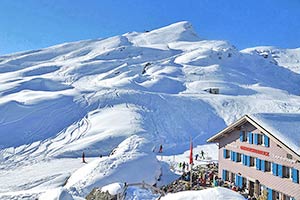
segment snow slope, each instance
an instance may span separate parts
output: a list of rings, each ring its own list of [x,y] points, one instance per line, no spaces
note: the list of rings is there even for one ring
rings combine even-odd
[[[268,59],[273,60],[273,62],[279,65],[287,68],[294,72],[299,74],[300,72],[300,48],[290,49],[282,49],[270,46],[263,46],[259,47],[255,47],[245,49],[241,52],[253,54],[257,54],[267,58]]]
[[[153,184],[164,167],[160,165],[152,151],[153,147],[163,144],[165,156],[181,154],[189,148],[189,138],[192,137],[195,145],[204,144],[206,139],[245,114],[262,113],[300,113],[300,76],[298,72],[299,49],[277,51],[270,56],[261,56],[255,48],[240,51],[226,41],[205,40],[198,36],[189,22],[180,22],[162,28],[142,33],[133,32],[109,38],[82,41],[58,45],[43,49],[0,56],[0,180],[8,180],[0,183],[0,197],[15,198],[25,195],[38,196],[47,190],[64,191],[75,196],[84,197],[92,187],[105,185],[113,182],[146,180]],[[220,88],[220,94],[211,94],[206,91],[210,88]],[[79,163],[83,151],[87,155],[87,164]],[[22,171],[26,172],[23,179],[16,179]],[[116,154],[109,155],[116,148]],[[51,167],[44,169],[49,163]],[[144,164],[149,167],[143,168]]]

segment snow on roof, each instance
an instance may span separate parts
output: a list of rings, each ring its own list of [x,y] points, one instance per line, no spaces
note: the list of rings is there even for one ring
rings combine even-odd
[[[249,115],[249,117],[259,124],[271,134],[299,155],[300,155],[300,114],[294,113],[293,114],[287,113],[259,113],[255,114]]]

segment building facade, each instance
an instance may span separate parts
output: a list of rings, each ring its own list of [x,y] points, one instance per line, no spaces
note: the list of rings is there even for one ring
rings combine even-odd
[[[300,200],[300,186],[299,182],[300,158],[298,148],[300,146],[300,131],[298,137],[292,138],[299,138],[299,141],[290,141],[289,137],[284,137],[284,131],[290,131],[283,128],[288,129],[293,123],[288,123],[289,125],[282,126],[280,132],[270,125],[264,127],[265,123],[260,123],[262,118],[258,118],[246,115],[209,139],[208,142],[215,142],[219,143],[219,176],[225,181],[231,182],[240,188],[246,189],[251,196],[259,197],[263,192],[267,193],[268,200]],[[295,121],[295,126],[300,126],[300,114],[299,117],[299,121]],[[285,115],[275,119],[280,119],[284,120]],[[275,128],[279,129],[277,125]]]

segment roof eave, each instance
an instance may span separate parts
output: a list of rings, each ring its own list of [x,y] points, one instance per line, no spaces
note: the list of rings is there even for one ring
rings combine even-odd
[[[249,116],[247,115],[245,115],[232,124],[228,126],[224,129],[207,140],[207,142],[218,142],[220,138],[222,138],[226,133],[231,131],[235,129],[237,127],[241,125],[246,122],[248,122],[250,123],[258,129],[270,137],[278,143],[282,145],[286,151],[290,152],[296,156],[298,161],[300,159],[300,155],[285,144],[277,138],[267,130],[254,120]]]
[[[229,132],[235,129],[242,124],[248,121],[246,120],[250,118],[246,115],[245,115],[238,120],[232,124],[228,126],[224,129],[219,132],[210,138],[206,140],[208,141],[206,142],[216,142],[228,132]]]

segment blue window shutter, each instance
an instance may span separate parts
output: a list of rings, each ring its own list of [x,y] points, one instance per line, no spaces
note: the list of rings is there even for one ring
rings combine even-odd
[[[247,156],[247,166],[250,167],[250,156]]]
[[[276,163],[272,163],[272,174],[276,176],[278,176],[278,165]]]
[[[254,144],[258,145],[258,134],[254,134]]]
[[[240,131],[240,141],[242,142],[244,139],[243,135],[243,131]]]
[[[222,174],[222,178],[225,182],[226,178],[226,170],[223,169]]]
[[[225,160],[226,156],[226,149],[223,149],[223,157]]]
[[[239,176],[239,180],[240,178],[239,183],[239,187],[242,188],[243,186],[243,177],[241,176]]]
[[[238,186],[239,184],[239,177],[236,173],[235,178],[235,185]]]
[[[261,160],[261,171],[265,172],[265,160]]]
[[[278,176],[282,178],[283,176],[283,166],[278,164]]]
[[[264,135],[264,143],[266,147],[269,147],[270,144],[269,143],[270,141],[268,136]]]
[[[231,161],[234,161],[234,154],[233,153],[235,152],[231,151],[230,154],[231,154],[230,159],[231,157]]]
[[[294,183],[299,183],[299,171],[297,169],[293,168],[292,169],[292,179]]]
[[[246,155],[242,155],[244,156],[243,161],[244,159],[244,165],[247,166],[247,156]]]
[[[234,161],[237,162],[237,154],[238,153],[234,152]]]
[[[246,155],[242,154],[242,164],[245,165],[245,156]]]
[[[249,144],[253,144],[253,133],[249,132],[248,131],[249,143]]]
[[[256,158],[256,169],[258,170],[262,169],[260,167],[261,163],[260,165],[260,159],[258,158]]]
[[[268,195],[267,200],[273,200],[273,193],[272,189],[268,189]]]

